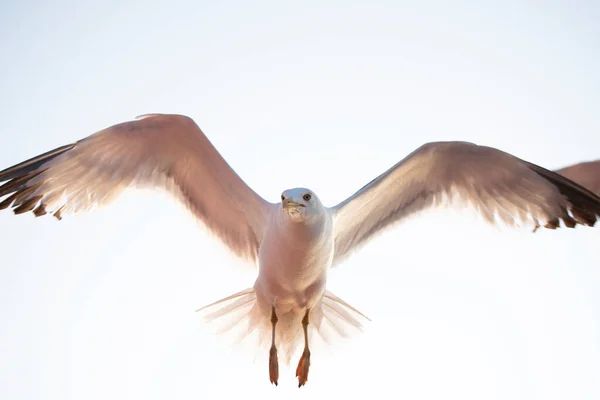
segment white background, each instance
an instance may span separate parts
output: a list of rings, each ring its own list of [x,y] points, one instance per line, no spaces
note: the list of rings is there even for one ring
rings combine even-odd
[[[498,2],[494,6],[476,2],[251,2],[170,1],[162,3],[150,1],[59,2],[7,1],[0,6],[0,169],[110,126],[148,112],[182,113],[193,118],[242,178],[269,201],[276,201],[283,189],[299,186],[311,187],[328,206],[338,203],[426,141],[464,140],[496,147],[550,169],[600,157],[600,10],[597,2]],[[308,384],[298,390],[293,368],[281,370],[279,388],[269,385],[267,366],[228,346],[205,327],[194,309],[252,285],[256,271],[244,268],[202,230],[180,205],[162,193],[130,191],[109,207],[62,220],[0,212],[0,398],[7,399],[167,399],[339,397],[377,395],[410,399],[600,399],[600,231],[597,227],[537,232],[499,231],[466,214],[432,211],[412,219],[378,239],[331,273],[329,289],[372,318],[364,333],[313,354]]]

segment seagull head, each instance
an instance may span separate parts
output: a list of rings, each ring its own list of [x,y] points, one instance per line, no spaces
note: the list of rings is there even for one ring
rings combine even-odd
[[[319,215],[319,212],[323,207],[319,199],[311,190],[304,188],[292,188],[284,191],[281,195],[281,206],[284,213],[287,216],[294,222],[304,222]]]

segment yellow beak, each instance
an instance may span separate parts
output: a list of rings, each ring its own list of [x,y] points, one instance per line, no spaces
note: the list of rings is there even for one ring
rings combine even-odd
[[[287,198],[286,199],[282,201],[282,206],[283,208],[287,208],[292,207],[290,208],[299,207],[305,207],[305,205],[291,201],[291,199]]]

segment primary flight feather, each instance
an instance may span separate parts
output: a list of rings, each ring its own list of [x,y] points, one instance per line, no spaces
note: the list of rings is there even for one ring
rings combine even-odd
[[[309,329],[325,338],[326,327],[343,336],[350,327],[360,328],[364,315],[326,289],[328,270],[375,237],[415,213],[443,204],[472,207],[490,223],[553,229],[579,225],[594,226],[600,214],[600,197],[569,178],[569,172],[553,172],[496,149],[465,142],[440,142],[424,144],[338,205],[327,207],[313,191],[305,188],[288,189],[281,192],[281,202],[268,202],[250,188],[225,161],[193,120],[183,115],[151,114],[109,127],[74,143],[57,148],[0,172],[0,209],[12,208],[16,215],[32,211],[35,216],[52,215],[58,218],[108,203],[129,187],[159,187],[168,191],[235,254],[258,268],[258,275],[253,286],[203,308],[210,320],[231,317],[229,328],[245,321],[248,334],[257,331],[262,344],[269,348],[269,378],[276,385],[279,375],[279,352],[284,351],[286,364],[295,349],[303,343],[303,350],[296,370],[299,386],[306,384],[310,363]]]

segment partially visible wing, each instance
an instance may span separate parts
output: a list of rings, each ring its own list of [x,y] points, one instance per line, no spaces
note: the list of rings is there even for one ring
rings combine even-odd
[[[192,119],[179,115],[152,114],[137,120],[114,125],[76,142],[56,149],[23,162],[0,172],[0,182],[9,181],[0,186],[0,197],[9,196],[0,203],[0,209],[13,208],[16,215],[31,211],[37,216],[51,214],[60,219],[67,214],[106,204],[128,187],[157,187],[165,189],[179,200],[239,257],[255,263],[270,204],[248,187],[226,162]]]
[[[519,221],[531,224],[537,229],[540,225],[550,229],[559,228],[561,218],[566,227],[573,227],[577,224],[593,226],[600,215],[600,198],[588,190],[560,175],[496,149],[465,142],[437,142],[425,144],[379,176],[343,202],[329,209],[334,217],[335,250],[333,263],[337,263],[377,234],[408,216],[441,204],[447,199],[449,204],[472,207],[490,223],[494,224],[501,220],[507,225],[515,227],[519,225]]]
[[[600,196],[600,160],[585,162],[574,164],[554,171],[575,182]]]

